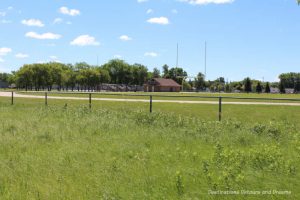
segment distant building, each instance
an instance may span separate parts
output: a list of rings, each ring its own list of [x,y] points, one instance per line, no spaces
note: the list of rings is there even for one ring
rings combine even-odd
[[[181,88],[181,85],[180,85],[173,80],[171,79],[157,78],[156,78],[149,80],[144,86],[144,91],[147,92],[180,92]]]
[[[276,94],[280,93],[280,92],[279,88],[275,88],[271,87],[270,89],[270,93]],[[294,89],[292,88],[285,88],[285,93],[288,94],[293,94],[294,93]]]
[[[277,88],[271,87],[270,89],[270,93],[275,94],[280,93],[280,90]]]
[[[292,88],[286,88],[285,90],[286,94],[294,94],[294,89]]]
[[[9,86],[10,85],[6,82],[0,81],[0,88],[8,88]]]

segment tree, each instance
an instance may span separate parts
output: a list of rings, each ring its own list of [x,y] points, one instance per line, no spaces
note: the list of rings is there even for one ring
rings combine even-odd
[[[26,92],[30,87],[32,90],[33,82],[33,71],[31,66],[29,65],[25,65],[19,69],[16,73],[16,84],[18,88],[25,88]]]
[[[294,93],[300,93],[300,78],[297,78],[295,82],[294,91]]]
[[[286,73],[280,74],[279,78],[282,83],[283,83],[285,88],[294,88],[295,86],[295,84],[298,78],[299,80],[300,76],[300,73],[290,72],[291,73]]]
[[[192,87],[188,82],[184,81],[183,82],[183,90],[184,90],[188,91],[192,89]]]
[[[187,77],[187,72],[182,69],[184,68],[173,68],[169,69],[167,77],[174,80],[175,81],[179,84],[181,85],[183,82],[185,78],[183,77]]]
[[[271,91],[270,85],[268,81],[266,84],[265,94],[266,93],[270,93]]]
[[[11,75],[12,74],[4,73],[0,73],[0,81],[7,82],[8,82],[8,80]]]
[[[155,78],[160,78],[160,70],[156,68],[154,68],[153,71],[152,77]]]
[[[204,74],[200,72],[200,74],[199,72],[196,79],[195,77],[195,86],[197,90],[204,90],[206,86],[205,83],[205,76]]]
[[[281,80],[279,83],[279,90],[281,94],[282,92],[282,94],[286,93],[284,84]]]
[[[111,79],[109,73],[106,69],[101,68],[99,69],[100,77],[100,81],[101,85],[103,83],[109,83]]]
[[[217,82],[221,84],[225,84],[225,78],[223,77],[220,77],[214,81]]]
[[[230,84],[226,83],[225,86],[225,92],[227,93],[231,92]]]
[[[74,67],[76,71],[79,71],[80,69],[84,69],[92,67],[87,63],[85,62],[78,62],[80,63],[76,63]]]
[[[51,75],[50,75],[53,81],[53,83],[54,83],[58,86],[57,89],[58,90],[60,91],[62,88],[65,82],[67,82],[66,77],[64,73],[64,69],[62,64],[58,63],[51,63],[47,64],[49,65],[51,73]],[[51,83],[50,83],[51,85],[53,84]]]
[[[130,78],[132,81],[132,70],[130,70],[131,68],[129,65],[129,64],[122,60],[116,59],[110,61],[109,62],[102,66],[102,68],[106,69],[108,71],[111,78],[111,83],[116,84],[129,84]]]
[[[135,64],[132,66],[131,67],[133,71],[133,80],[131,82],[127,82],[135,85],[142,85],[146,82],[148,74],[148,70],[147,67],[141,64]]]
[[[216,91],[220,92],[225,90],[225,78],[223,77],[219,77],[219,78],[212,82],[211,83],[214,89],[214,91]]]
[[[236,82],[231,82],[229,83],[229,87],[231,91],[236,91],[234,90],[242,91],[243,89],[244,82],[242,81],[234,81]]]
[[[17,71],[12,71],[12,72],[9,76],[7,80],[7,82],[11,85],[12,84],[16,84],[16,79],[17,81],[16,77],[17,79],[16,72]]]
[[[252,92],[252,85],[251,80],[248,76],[244,81],[244,91],[248,93],[251,92]]]
[[[166,78],[170,78],[169,75],[169,66],[165,64],[162,68],[163,68],[163,77]]]
[[[256,92],[258,93],[262,93],[262,87],[260,82],[258,82],[256,88]]]
[[[76,80],[77,72],[76,72],[70,68],[66,73],[66,74],[68,77],[68,79],[66,83],[67,89],[67,91],[70,86],[71,88],[71,89],[73,92],[76,85]]]

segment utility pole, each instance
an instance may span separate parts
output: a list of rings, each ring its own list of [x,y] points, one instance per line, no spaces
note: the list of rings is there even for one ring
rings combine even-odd
[[[176,64],[175,77],[177,77],[177,73],[179,58],[179,46],[177,42],[177,51]]]
[[[205,64],[204,62],[205,66],[205,80],[207,77],[207,43],[205,40]]]

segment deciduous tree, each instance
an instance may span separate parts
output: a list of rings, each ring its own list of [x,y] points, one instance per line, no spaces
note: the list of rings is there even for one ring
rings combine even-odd
[[[270,85],[268,81],[266,84],[265,93],[270,93],[271,91]]]
[[[250,78],[248,76],[244,81],[244,91],[248,93],[251,92],[252,92],[252,83]]]

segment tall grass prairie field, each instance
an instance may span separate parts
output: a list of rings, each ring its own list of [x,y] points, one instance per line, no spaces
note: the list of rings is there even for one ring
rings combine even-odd
[[[44,99],[15,98],[12,106],[9,97],[0,97],[0,199],[197,199],[300,199],[300,106],[244,105],[223,105],[223,120],[218,122],[218,105],[187,104],[175,103],[153,103],[153,113],[149,114],[149,102],[123,102],[93,101],[91,110],[87,100],[48,99],[48,106],[44,106]]]

